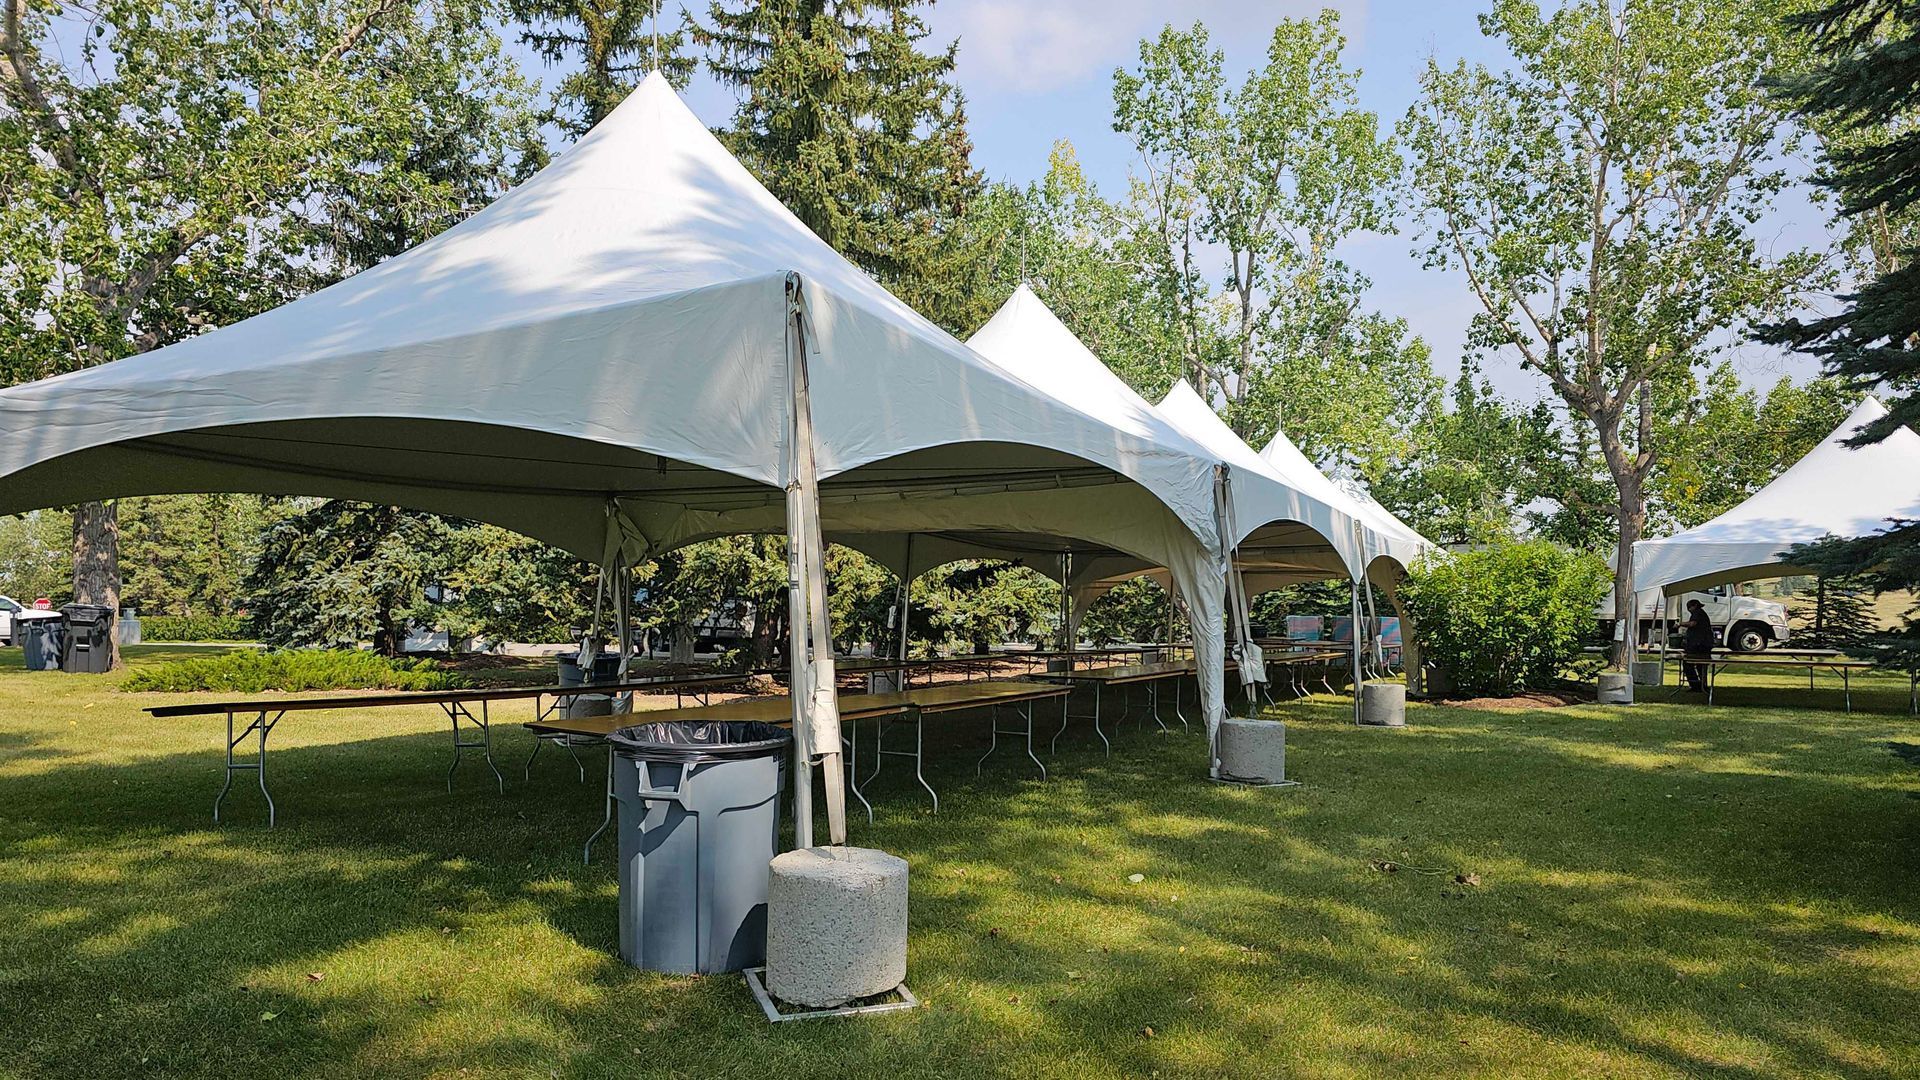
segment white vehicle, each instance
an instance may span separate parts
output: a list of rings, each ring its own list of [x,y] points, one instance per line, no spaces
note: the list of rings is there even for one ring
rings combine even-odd
[[[24,610],[26,606],[9,597],[0,595],[0,641],[8,645],[17,645],[15,629],[15,613]]]
[[[1748,653],[1760,652],[1771,645],[1784,645],[1790,638],[1786,609],[1778,603],[1743,594],[1739,585],[1720,585],[1668,599],[1667,610],[1671,614],[1667,628],[1675,648],[1680,646],[1688,601],[1700,600],[1715,631],[1716,643],[1737,652]],[[1638,635],[1642,643],[1659,641],[1656,630],[1663,618],[1661,598],[1658,590],[1639,593]],[[1610,640],[1613,636],[1614,616],[1612,597],[1610,592],[1596,611],[1602,631]]]

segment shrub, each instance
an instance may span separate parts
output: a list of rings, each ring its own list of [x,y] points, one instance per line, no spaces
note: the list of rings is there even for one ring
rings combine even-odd
[[[1430,558],[1414,568],[1401,591],[1424,657],[1446,671],[1456,689],[1467,693],[1505,695],[1549,686],[1565,675],[1591,663],[1582,659],[1581,646],[1590,636],[1596,609],[1611,574],[1595,555],[1572,552],[1547,541],[1536,541],[1502,544],[1479,550]]]
[[[244,616],[189,615],[185,616],[144,616],[140,619],[142,639],[148,641],[179,642],[234,641],[247,640],[253,638],[253,630],[250,620]]]
[[[121,684],[123,690],[176,692],[211,691],[250,693],[272,690],[292,692],[343,689],[440,690],[460,685],[462,680],[427,660],[393,660],[357,650],[307,650],[273,651],[239,650],[209,656],[173,661],[138,669]]]

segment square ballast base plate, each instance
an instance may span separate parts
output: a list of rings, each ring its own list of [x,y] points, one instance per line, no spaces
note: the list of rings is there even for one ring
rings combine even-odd
[[[765,988],[764,967],[744,969],[743,974],[750,989],[770,1023],[797,1020],[853,1017],[903,1011],[919,1007],[920,1002],[903,982],[889,991],[837,1007],[822,1009],[801,1009],[797,1011],[786,1011]]]

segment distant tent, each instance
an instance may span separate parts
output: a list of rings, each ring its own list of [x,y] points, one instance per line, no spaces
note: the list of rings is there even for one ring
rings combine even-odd
[[[1883,530],[1892,518],[1920,519],[1920,435],[1903,427],[1881,442],[1854,449],[1844,444],[1862,427],[1888,414],[1883,404],[1868,397],[1819,445],[1766,486],[1734,508],[1701,525],[1665,538],[1641,541],[1634,548],[1634,588],[1643,595],[1662,589],[1670,596],[1715,585],[1810,572],[1783,561],[1786,548],[1825,537],[1856,538]]]

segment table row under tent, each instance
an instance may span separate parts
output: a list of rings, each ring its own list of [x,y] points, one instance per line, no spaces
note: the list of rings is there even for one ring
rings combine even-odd
[[[1371,501],[1343,490],[1312,465],[1281,432],[1268,449],[1285,464],[1278,467],[1245,444],[1183,380],[1157,407],[1140,396],[1077,338],[1024,283],[967,344],[1010,373],[1079,408],[1107,418],[1158,417],[1219,462],[1216,510],[1229,553],[1221,568],[1228,581],[1228,614],[1233,640],[1226,652],[1236,659],[1239,676],[1251,688],[1267,681],[1261,650],[1253,640],[1248,618],[1249,586],[1262,590],[1300,582],[1344,578],[1354,583],[1355,626],[1377,621],[1361,619],[1362,582],[1371,580],[1391,598],[1397,577],[1432,545]],[[1079,621],[1094,600],[1120,582],[1144,575],[1169,588],[1186,607],[1179,583],[1166,568],[1126,551],[1030,552],[1037,559],[1058,558],[1058,577],[1067,584],[1063,620],[1072,639]],[[1358,697],[1363,652],[1354,649],[1354,695]],[[1008,557],[1004,548],[963,552],[974,557]]]
[[[1893,521],[1920,519],[1920,434],[1901,426],[1881,441],[1857,447],[1848,445],[1864,428],[1885,418],[1889,411],[1871,396],[1864,398],[1834,430],[1800,460],[1737,506],[1698,526],[1667,537],[1638,541],[1632,554],[1636,606],[1641,618],[1657,618],[1663,629],[1683,619],[1682,598],[1691,590],[1815,572],[1787,561],[1788,548],[1828,537],[1854,539],[1886,530]],[[1770,659],[1768,663],[1802,665],[1810,672],[1835,660],[1803,653],[1798,660]],[[1757,658],[1726,658],[1715,663],[1754,665]],[[1661,652],[1667,652],[1668,634],[1661,633]],[[1920,710],[1920,699],[1910,694],[1910,705]]]

